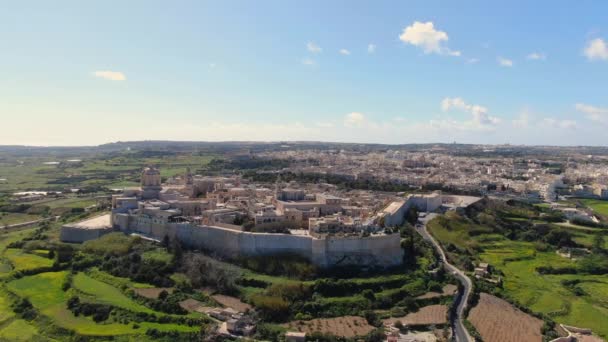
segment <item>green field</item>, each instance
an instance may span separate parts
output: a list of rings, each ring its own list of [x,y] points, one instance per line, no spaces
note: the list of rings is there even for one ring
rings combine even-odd
[[[105,186],[110,188],[114,187],[137,186],[139,182],[139,174],[145,165],[155,165],[160,167],[162,176],[167,177],[183,173],[188,166],[195,170],[205,165],[212,159],[212,155],[205,155],[169,153],[165,155],[156,157],[147,157],[137,153],[124,151],[116,156],[98,155],[81,156],[82,162],[74,164],[65,163],[61,165],[45,165],[44,162],[62,162],[73,158],[35,157],[8,157],[0,162],[0,177],[7,180],[0,183],[0,192],[14,192],[24,190],[46,190],[61,191],[65,188],[80,188],[90,186]]]
[[[169,253],[163,248],[157,248],[157,249],[146,251],[142,254],[142,258],[148,260],[154,260],[166,263],[169,263],[172,259],[173,256]]]
[[[599,214],[608,217],[608,201],[589,199],[579,199],[577,200],[581,202],[592,209]]]
[[[0,217],[0,228],[6,226],[4,225],[9,225],[33,221],[37,220],[41,218],[41,216],[22,213],[3,213]]]
[[[472,230],[483,231],[478,225],[453,218],[447,226],[444,222],[434,221],[429,224],[429,231],[445,246],[452,244],[464,250],[478,250],[476,260],[488,263],[504,273],[502,291],[504,295],[536,312],[547,314],[557,322],[591,329],[604,338],[608,337],[608,279],[608,275],[569,274],[565,275],[543,275],[536,272],[536,267],[545,266],[562,267],[575,265],[576,261],[562,257],[553,251],[542,252],[536,249],[535,243],[529,242],[510,240],[499,234],[469,234]],[[595,228],[565,227],[575,235],[574,240],[591,246]],[[579,286],[585,291],[584,295],[577,295],[563,285],[560,281],[576,279],[580,281]]]
[[[80,316],[76,318],[66,307],[66,302],[70,295],[61,289],[63,282],[68,272],[46,272],[12,281],[7,284],[8,289],[20,297],[28,298],[37,309],[59,326],[68,329],[73,330],[82,335],[106,336],[144,333],[149,327],[164,331],[172,331],[191,332],[196,331],[200,328],[173,324],[164,324],[145,322],[140,323],[138,328],[134,328],[132,325],[115,323],[96,324],[92,319]],[[101,289],[106,292],[101,297],[106,296],[110,290],[97,283],[91,283],[94,288],[86,288],[90,292]],[[85,278],[83,286],[90,283]]]
[[[0,339],[4,339],[10,341],[30,341],[39,339],[40,340],[48,340],[43,338],[39,335],[36,327],[30,324],[26,321],[21,319],[14,319],[4,323],[0,329]]]
[[[123,308],[135,312],[139,312],[154,313],[154,311],[142,305],[135,302],[126,296],[118,289],[104,282],[95,279],[83,273],[77,273],[73,279],[73,287],[85,294],[87,299],[97,303],[113,305],[114,306]]]
[[[20,249],[10,248],[4,252],[4,256],[9,260],[13,267],[15,271],[28,270],[35,269],[43,267],[51,267],[54,261],[46,257],[26,252]]]
[[[605,338],[608,334],[608,301],[606,300],[608,292],[608,275],[599,276],[591,275],[541,275],[536,272],[536,267],[550,265],[556,267],[573,265],[575,262],[560,256],[553,252],[536,252],[533,245],[528,243],[512,241],[507,241],[493,246],[484,246],[485,250],[480,256],[481,260],[488,262],[504,272],[504,290],[507,295],[536,312],[549,314],[556,322],[577,326],[590,328]],[[578,296],[561,284],[561,280],[571,280],[578,279],[586,293],[582,296]],[[522,258],[526,259],[519,261],[505,261],[509,258],[513,259]]]

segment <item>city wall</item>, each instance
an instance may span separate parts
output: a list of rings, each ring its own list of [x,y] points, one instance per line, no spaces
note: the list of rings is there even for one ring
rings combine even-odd
[[[114,214],[114,226],[122,231],[138,233],[161,241],[166,235],[170,238],[175,238],[188,247],[206,250],[230,258],[253,256],[285,254],[295,254],[306,258],[320,267],[327,267],[341,265],[380,266],[385,267],[398,265],[402,262],[403,254],[400,244],[400,234],[382,235],[374,235],[367,237],[329,237],[325,239],[318,239],[310,236],[298,235],[244,232],[231,229],[213,226],[198,226],[189,224],[171,223],[162,223],[123,214]]]

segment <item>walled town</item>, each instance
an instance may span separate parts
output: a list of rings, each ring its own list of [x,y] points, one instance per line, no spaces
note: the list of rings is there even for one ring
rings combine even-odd
[[[431,212],[465,207],[480,199],[479,197],[434,194],[401,196],[370,191],[342,191],[328,184],[311,184],[283,183],[278,179],[272,187],[247,182],[238,177],[207,177],[192,175],[189,168],[183,175],[169,179],[166,185],[161,184],[160,170],[147,166],[141,173],[141,187],[125,189],[122,194],[112,195],[112,213],[82,222],[64,225],[61,235],[62,242],[84,242],[115,230],[137,234],[159,242],[165,239],[178,239],[186,246],[209,251],[228,257],[282,254],[300,255],[323,267],[342,265],[375,266],[385,267],[399,265],[403,258],[399,234],[394,230],[403,224],[411,207]]]

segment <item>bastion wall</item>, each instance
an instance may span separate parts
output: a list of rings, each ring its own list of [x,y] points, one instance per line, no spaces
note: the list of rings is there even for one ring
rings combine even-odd
[[[398,265],[402,263],[403,253],[400,244],[400,234],[382,235],[374,235],[366,237],[330,237],[323,239],[319,239],[309,236],[299,235],[243,232],[222,227],[174,223],[161,223],[146,219],[125,214],[113,214],[113,223],[115,228],[125,232],[135,232],[161,241],[166,236],[172,239],[176,238],[183,244],[191,248],[206,250],[228,258],[284,254],[295,254],[307,258],[313,263],[321,267],[326,267],[342,265],[379,266],[385,267]]]

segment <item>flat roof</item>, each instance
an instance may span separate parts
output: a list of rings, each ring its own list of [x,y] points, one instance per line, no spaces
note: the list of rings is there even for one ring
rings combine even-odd
[[[111,229],[111,214],[108,213],[103,215],[92,218],[82,221],[68,224],[64,225],[65,227],[83,229]]]
[[[405,201],[395,201],[391,203],[381,212],[392,214],[394,214],[404,205]]]

